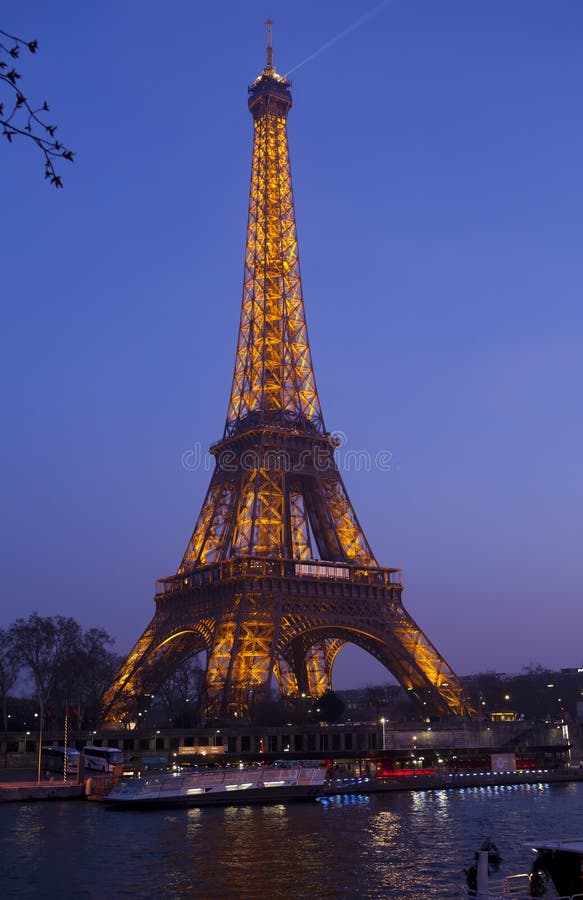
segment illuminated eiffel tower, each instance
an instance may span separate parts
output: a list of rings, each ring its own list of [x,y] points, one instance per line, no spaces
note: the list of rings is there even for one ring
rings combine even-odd
[[[177,573],[158,582],[155,616],[104,694],[103,715],[109,721],[121,720],[143,696],[151,696],[177,666],[200,651],[206,652],[205,693],[207,715],[221,719],[247,715],[254,696],[276,681],[283,696],[319,696],[331,688],[334,661],[345,643],[354,643],[376,657],[420,702],[442,714],[471,714],[459,679],[402,606],[401,570],[379,567],[351,504],[334,457],[337,441],[326,431],[315,382],[304,311],[287,136],[287,117],[292,104],[289,82],[274,70],[269,21],[266,67],[249,89],[249,108],[255,122],[242,306],[233,382],[223,438],[211,447],[216,467],[192,535]]]

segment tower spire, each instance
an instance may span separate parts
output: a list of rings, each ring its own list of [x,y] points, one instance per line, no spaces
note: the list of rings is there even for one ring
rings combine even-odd
[[[266,66],[265,71],[271,74],[274,70],[273,61],[272,34],[272,27],[273,23],[271,19],[268,18],[265,23],[267,28],[267,37],[266,60]]]

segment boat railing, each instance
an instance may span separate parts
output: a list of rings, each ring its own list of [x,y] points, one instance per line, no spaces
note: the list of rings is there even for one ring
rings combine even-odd
[[[500,880],[494,881],[490,880],[488,886],[488,893],[484,896],[484,900],[508,900],[509,897],[513,900],[531,900],[532,896],[530,889],[531,876],[526,873],[506,877]],[[560,895],[553,894],[554,900],[583,900],[583,892],[571,895]],[[479,894],[476,896],[480,897],[483,895]]]
[[[305,785],[323,782],[325,773],[323,767],[305,767],[301,766],[285,767],[256,766],[252,767],[200,771],[160,774],[149,776],[141,780],[141,784],[135,786],[141,791],[180,791],[200,785],[209,788],[221,785],[226,786],[274,781]]]
[[[325,779],[325,771],[321,766],[320,768],[312,767],[308,768],[300,767],[297,782],[299,784],[307,784],[322,783]]]
[[[526,900],[526,898],[531,898],[530,887],[530,875],[525,873],[506,877],[498,881],[490,881],[488,885],[488,900],[503,900],[503,898],[514,898],[514,900]]]

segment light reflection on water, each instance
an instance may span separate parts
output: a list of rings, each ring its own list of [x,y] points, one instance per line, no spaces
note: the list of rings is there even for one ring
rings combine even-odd
[[[98,803],[73,802],[0,805],[0,840],[3,864],[0,870],[0,896],[20,898],[138,898],[154,896],[173,899],[198,897],[251,898],[392,898],[398,900],[426,897],[453,900],[461,895],[463,871],[484,839],[493,838],[502,854],[506,873],[526,870],[532,860],[525,844],[539,838],[583,836],[583,784],[463,788],[447,791],[344,796],[310,804],[114,813]]]

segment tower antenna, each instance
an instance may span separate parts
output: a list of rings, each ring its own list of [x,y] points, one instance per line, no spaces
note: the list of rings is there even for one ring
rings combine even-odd
[[[266,71],[271,72],[274,70],[273,63],[272,32],[272,27],[273,23],[271,19],[268,18],[265,23],[267,27],[267,37],[266,60]]]

